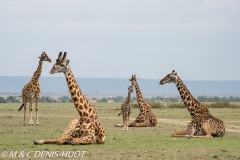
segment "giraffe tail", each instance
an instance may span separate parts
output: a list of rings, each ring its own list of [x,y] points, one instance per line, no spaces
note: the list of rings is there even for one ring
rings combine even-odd
[[[22,107],[23,109],[24,104],[24,102],[18,110],[19,111],[21,111]]]
[[[120,116],[122,114],[120,113],[117,115]]]

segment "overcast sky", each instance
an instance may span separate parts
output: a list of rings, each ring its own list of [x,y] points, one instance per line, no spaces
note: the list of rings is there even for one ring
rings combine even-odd
[[[46,77],[57,76],[63,76],[63,74],[58,74],[50,75],[49,72],[55,61],[60,51],[67,51],[67,57],[70,61],[70,65],[75,77],[86,78],[130,78],[132,74],[136,74],[140,79],[161,79],[174,69],[179,73],[184,80],[240,80],[240,0],[139,0],[48,0],[0,0],[0,51],[1,55],[0,70],[0,76],[32,76],[37,67],[41,52],[45,51],[53,61],[52,63],[44,62],[43,67],[42,76]]]

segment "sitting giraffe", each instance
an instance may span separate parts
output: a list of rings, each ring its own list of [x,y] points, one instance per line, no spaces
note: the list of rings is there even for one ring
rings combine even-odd
[[[73,74],[69,65],[69,61],[66,57],[67,52],[64,52],[63,58],[62,56],[62,52],[60,52],[58,58],[55,63],[50,72],[51,74],[64,72],[62,73],[64,73],[71,97],[73,101],[74,105],[80,116],[80,118],[79,119],[75,119],[71,121],[64,133],[63,136],[57,139],[49,140],[36,140],[35,139],[34,144],[59,144],[57,145],[68,144],[76,145],[83,144],[100,144],[104,143],[106,139],[105,134],[104,128],[99,119],[94,105],[85,97],[81,91],[79,86]]]
[[[156,117],[151,110],[151,108],[149,104],[145,101],[142,95],[139,87],[137,83],[137,80],[136,75],[132,76],[133,77],[129,80],[131,81],[133,87],[135,87],[136,94],[138,105],[140,110],[140,114],[137,117],[135,121],[129,124],[129,127],[155,127],[157,124],[157,119]]]
[[[46,61],[51,62],[51,60],[45,52],[42,52],[41,56],[39,58],[39,64],[37,69],[33,75],[33,76],[30,82],[25,85],[22,91],[22,97],[23,103],[19,109],[17,110],[20,111],[24,106],[24,123],[23,123],[25,126],[25,120],[26,110],[27,100],[29,99],[30,104],[29,105],[30,119],[29,124],[31,125],[33,124],[32,117],[32,104],[35,97],[36,99],[36,108],[35,106],[36,114],[36,125],[38,125],[39,124],[38,119],[38,112],[37,114],[38,108],[38,101],[40,97],[40,87],[39,80],[41,73],[42,69],[42,65],[43,61]]]
[[[128,95],[126,100],[121,106],[121,114],[120,112],[118,116],[120,116],[122,113],[123,119],[123,130],[128,130],[128,126],[129,116],[131,112],[131,106],[130,101],[131,97],[131,93],[133,93],[133,88],[134,87],[130,86],[128,88]],[[117,127],[119,126],[117,125],[116,125]]]
[[[160,81],[161,86],[162,85],[166,83],[171,83],[171,82],[175,83],[178,90],[184,103],[186,106],[192,118],[191,122],[188,125],[186,130],[181,131],[177,132],[173,132],[172,135],[174,137],[203,138],[222,137],[225,133],[225,127],[223,121],[212,116],[209,112],[208,108],[196,100],[191,94],[180,78],[178,74],[173,70],[173,71]]]

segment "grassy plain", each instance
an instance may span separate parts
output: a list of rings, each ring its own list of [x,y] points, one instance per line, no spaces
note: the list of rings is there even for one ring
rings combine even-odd
[[[39,120],[40,124],[38,126],[32,125],[23,126],[23,111],[19,112],[17,110],[20,104],[11,104],[0,104],[0,159],[8,159],[11,151],[17,151],[17,156],[9,159],[18,159],[23,150],[25,154],[30,152],[29,157],[24,155],[22,159],[40,159],[39,155],[33,155],[38,151],[56,151],[60,153],[68,151],[74,152],[79,151],[86,151],[83,158],[78,157],[78,159],[145,159],[201,159],[210,160],[229,159],[240,159],[240,108],[209,108],[210,112],[216,117],[222,119],[225,123],[227,131],[223,138],[205,139],[198,139],[176,138],[171,137],[171,132],[185,129],[187,124],[190,120],[190,116],[186,108],[166,108],[152,109],[158,119],[158,123],[156,127],[140,128],[131,128],[127,131],[123,131],[122,128],[114,127],[115,124],[122,123],[122,117],[117,117],[121,103],[96,103],[96,109],[101,121],[105,128],[107,140],[105,144],[99,145],[81,145],[77,146],[65,145],[34,145],[32,140],[47,139],[54,139],[60,137],[70,121],[75,118],[79,117],[72,103],[39,103]],[[138,108],[133,108],[130,117],[132,122],[139,112]],[[46,159],[66,159],[70,156],[61,156],[53,158],[43,158]],[[2,153],[8,153],[7,157],[3,158]],[[29,120],[29,114],[27,110],[27,123]],[[35,121],[35,112],[33,117]]]

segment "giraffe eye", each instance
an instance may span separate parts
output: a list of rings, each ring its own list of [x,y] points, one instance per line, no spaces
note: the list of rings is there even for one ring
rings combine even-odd
[[[59,65],[63,67],[65,65],[61,64]]]

